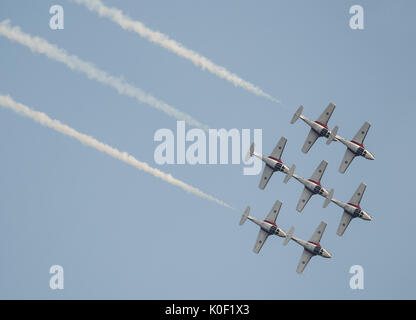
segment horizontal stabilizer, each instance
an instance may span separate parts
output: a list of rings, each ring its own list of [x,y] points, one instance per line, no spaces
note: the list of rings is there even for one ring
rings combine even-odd
[[[245,157],[245,162],[247,162],[251,156],[252,156],[254,152],[254,148],[255,146],[254,141],[250,146],[250,147]]]
[[[240,221],[240,225],[243,225],[247,219],[250,211],[250,206],[247,206],[247,207],[244,212],[242,216]]]
[[[336,138],[338,131],[339,127],[337,126],[335,126],[331,132],[326,142],[327,146],[328,145],[333,141],[337,141],[337,138]]]
[[[324,202],[323,207],[324,208],[326,208],[331,201],[333,197],[334,193],[334,189],[331,189],[328,194]]]
[[[284,179],[284,183],[286,183],[290,180],[294,173],[296,166],[297,165],[293,164],[292,167],[291,167],[286,175],[286,177]]]
[[[295,228],[292,226],[289,231],[286,235],[286,237],[283,243],[283,244],[285,247],[292,238],[294,233]]]
[[[298,119],[302,113],[303,109],[303,108],[302,104],[297,110],[293,116],[292,120],[289,122],[292,124],[294,124]]]

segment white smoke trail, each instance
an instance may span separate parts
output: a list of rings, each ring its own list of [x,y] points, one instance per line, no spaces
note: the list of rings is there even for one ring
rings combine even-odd
[[[28,117],[44,126],[55,130],[63,134],[74,138],[86,145],[96,149],[128,164],[138,169],[146,172],[160,179],[195,195],[214,202],[227,208],[233,209],[230,205],[202,191],[175,178],[171,175],[150,166],[147,163],[139,161],[126,152],[122,152],[113,147],[103,143],[88,135],[81,133],[57,120],[54,120],[44,113],[36,111],[22,104],[15,102],[10,96],[0,95],[0,106],[2,106],[10,109],[21,115]]]
[[[139,21],[133,20],[127,16],[119,9],[105,6],[100,0],[74,0],[76,3],[85,5],[89,10],[97,12],[99,16],[108,18],[114,22],[120,25],[123,29],[135,32],[149,41],[157,44],[192,62],[197,66],[204,70],[205,69],[219,77],[228,81],[250,92],[268,99],[279,104],[281,102],[260,89],[260,88],[232,73],[225,68],[217,65],[207,58],[188,48],[174,40],[171,39],[166,35],[160,32],[151,30]]]
[[[0,34],[8,38],[28,47],[31,51],[44,54],[48,57],[64,64],[73,70],[86,74],[88,78],[93,79],[99,82],[110,86],[117,90],[119,94],[125,95],[136,99],[138,102],[143,103],[162,111],[171,116],[179,120],[183,120],[189,125],[201,128],[207,131],[208,127],[193,118],[189,115],[180,111],[164,102],[159,100],[151,95],[146,93],[140,89],[128,83],[121,78],[112,76],[97,68],[93,64],[84,61],[74,55],[70,55],[64,50],[54,45],[39,37],[34,37],[21,31],[19,27],[11,27],[9,20],[0,21]]]

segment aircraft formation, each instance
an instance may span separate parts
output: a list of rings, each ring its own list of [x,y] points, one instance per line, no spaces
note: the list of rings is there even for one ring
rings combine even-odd
[[[265,165],[259,184],[259,189],[264,190],[273,173],[278,172],[285,174],[283,182],[287,183],[292,177],[303,185],[303,190],[296,208],[298,212],[302,211],[313,195],[321,195],[324,199],[323,207],[325,208],[332,202],[344,210],[336,234],[342,236],[353,218],[359,218],[369,222],[373,218],[359,206],[366,188],[365,184],[361,183],[348,202],[343,202],[334,198],[334,189],[329,190],[322,186],[321,180],[329,163],[323,159],[309,179],[304,178],[294,172],[296,168],[294,164],[290,167],[282,162],[281,158],[287,142],[286,137],[281,137],[269,157],[255,152],[255,146],[253,142],[246,156],[246,162],[252,155],[263,161]],[[296,271],[300,274],[302,273],[312,257],[318,255],[325,258],[333,257],[326,249],[322,248],[320,242],[327,225],[324,221],[320,223],[308,241],[303,240],[294,236],[294,229],[293,225],[287,233],[275,223],[283,202],[277,200],[264,220],[260,220],[249,215],[251,209],[248,205],[240,219],[240,225],[244,224],[247,219],[258,225],[260,228],[253,251],[258,254],[269,236],[274,235],[285,238],[283,245],[287,245],[292,240],[304,248]],[[364,147],[363,143],[370,127],[370,122],[365,122],[352,140],[348,140],[338,135],[338,125],[331,130],[328,129],[328,122],[336,106],[331,102],[317,120],[313,121],[303,115],[303,106],[299,106],[291,121],[292,125],[300,118],[311,128],[301,151],[307,153],[319,137],[327,138],[327,144],[338,141],[344,144],[347,148],[338,171],[344,174],[354,158],[360,156],[370,160],[375,160],[373,154]]]

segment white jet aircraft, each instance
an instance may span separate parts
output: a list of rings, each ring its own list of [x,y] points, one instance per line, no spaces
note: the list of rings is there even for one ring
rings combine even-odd
[[[361,183],[353,195],[348,203],[343,202],[333,198],[334,189],[329,192],[327,199],[324,204],[324,208],[331,202],[335,203],[335,204],[344,209],[342,217],[337,231],[337,235],[341,236],[343,235],[351,220],[358,217],[362,219],[367,221],[371,221],[372,217],[368,213],[361,209],[360,204],[361,200],[366,189],[366,185],[363,183]]]
[[[339,173],[345,173],[345,172],[354,158],[357,156],[361,156],[367,159],[371,160],[375,160],[373,154],[366,149],[363,144],[364,140],[371,125],[369,122],[365,122],[361,128],[354,137],[351,141],[345,139],[337,135],[336,134],[338,128],[336,127],[330,135],[329,140],[328,138],[327,144],[329,144],[333,141],[339,141],[344,144],[347,148],[346,152],[339,168]]]
[[[281,228],[277,227],[276,223],[276,219],[279,213],[282,203],[281,201],[277,200],[265,220],[262,221],[250,216],[249,217],[250,207],[247,207],[242,216],[240,221],[240,225],[243,225],[246,220],[248,219],[259,226],[260,230],[253,250],[257,255],[267,239],[269,235],[276,235],[280,237],[286,237],[286,233]]]
[[[327,250],[321,247],[320,242],[322,236],[325,230],[327,224],[325,222],[321,222],[310,239],[309,241],[302,240],[293,236],[294,231],[294,227],[292,227],[287,235],[283,245],[287,245],[290,240],[293,240],[304,248],[302,255],[297,268],[297,273],[301,274],[312,257],[318,255],[325,258],[331,258],[332,256]]]
[[[252,143],[248,152],[246,156],[245,161],[247,162],[250,157],[254,156],[265,162],[265,166],[263,172],[259,185],[259,188],[263,190],[266,186],[271,177],[274,172],[279,171],[288,174],[288,173],[293,174],[295,168],[294,164],[289,170],[289,167],[282,163],[281,156],[284,150],[287,140],[285,137],[281,137],[277,144],[273,150],[270,156],[265,156],[254,152],[254,147],[256,146]],[[288,179],[286,176],[285,181]]]
[[[318,194],[326,198],[328,197],[328,191],[322,186],[320,182],[323,175],[326,169],[328,163],[324,159],[315,170],[313,174],[310,179],[305,179],[290,171],[285,179],[285,183],[293,176],[297,180],[305,186],[298,203],[296,210],[300,213],[313,195]]]
[[[294,115],[290,123],[293,124],[300,118],[311,127],[310,131],[302,148],[302,152],[307,153],[319,137],[329,138],[331,134],[335,137],[337,133],[337,126],[331,132],[328,128],[327,124],[334,110],[336,105],[331,102],[317,120],[313,121],[307,118],[302,114],[303,106],[300,106]]]

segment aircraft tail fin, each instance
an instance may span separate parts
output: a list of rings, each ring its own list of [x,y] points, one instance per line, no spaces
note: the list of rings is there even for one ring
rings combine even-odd
[[[335,126],[331,132],[326,142],[327,146],[328,145],[333,141],[337,141],[337,138],[336,138],[339,127],[337,126]]]
[[[334,189],[331,189],[328,194],[324,202],[323,207],[324,208],[326,208],[331,201],[333,197],[334,193]]]
[[[247,162],[252,155],[253,155],[255,146],[255,145],[254,141],[250,146],[250,147],[245,157],[245,162]]]
[[[242,216],[239,225],[240,223],[240,226],[244,224],[248,217],[250,210],[250,206],[247,206],[247,207],[244,212]]]
[[[295,163],[294,165],[293,163],[292,167],[291,167],[286,175],[286,177],[284,179],[284,183],[286,183],[290,180],[294,173],[294,171],[296,167]]]
[[[293,116],[293,117],[290,122],[292,124],[294,124],[298,119],[302,113],[303,109],[303,108],[302,104],[297,110]]]
[[[284,246],[286,246],[292,238],[294,233],[295,228],[293,227],[295,226],[292,226],[289,231],[286,235],[286,237],[283,243]]]

